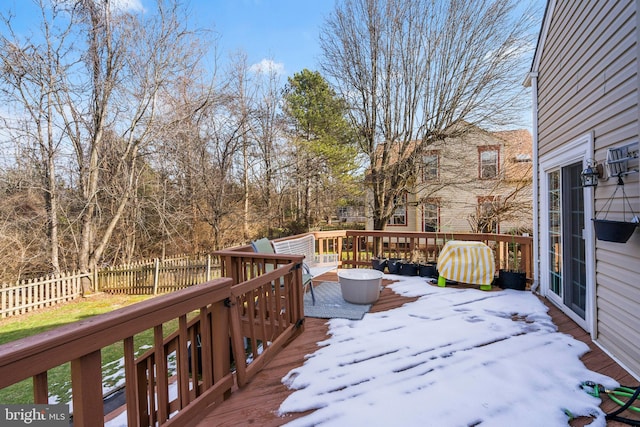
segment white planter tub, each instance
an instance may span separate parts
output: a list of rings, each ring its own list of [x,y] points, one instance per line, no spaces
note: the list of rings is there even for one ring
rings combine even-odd
[[[342,295],[345,301],[356,304],[371,304],[377,301],[379,297],[383,274],[381,271],[368,269],[339,269],[338,274]]]

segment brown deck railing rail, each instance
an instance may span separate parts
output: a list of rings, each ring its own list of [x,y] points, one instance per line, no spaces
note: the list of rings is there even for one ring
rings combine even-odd
[[[436,262],[441,249],[448,240],[480,241],[492,248],[495,259],[496,269],[517,270],[524,271],[530,283],[533,277],[533,242],[531,237],[502,234],[476,233],[399,232],[393,231],[377,231],[350,230],[346,231],[322,232],[313,233],[316,239],[316,253],[338,253],[342,267],[349,268],[370,267],[372,258],[376,256],[387,258],[396,258],[409,260],[418,256],[425,261]]]
[[[220,251],[215,253],[220,259],[223,276],[231,278],[233,282],[232,293],[232,303],[239,308],[232,313],[231,321],[232,329],[239,332],[232,336],[234,348],[245,347],[247,358],[236,358],[237,383],[240,387],[244,386],[282,347],[289,340],[302,331],[304,317],[302,279],[302,262],[304,257],[300,255],[283,255],[254,253],[248,245],[226,251]]]
[[[0,389],[33,377],[34,393],[33,403],[46,404],[49,398],[47,375],[48,370],[71,361],[71,380],[73,407],[74,426],[97,426],[105,424],[99,408],[103,408],[101,349],[116,342],[123,342],[127,424],[133,426],[169,425],[173,426],[190,425],[204,408],[219,404],[232,393],[235,380],[241,388],[292,337],[300,330],[303,322],[301,256],[277,256],[277,260],[242,258],[245,275],[240,283],[229,278],[218,279],[120,309],[0,346]],[[154,342],[153,348],[140,356],[135,356],[134,335],[153,328]],[[178,319],[178,329],[165,337],[163,323]],[[175,358],[175,373],[169,370],[169,360]],[[170,387],[175,387],[177,398],[171,399]],[[274,270],[266,273],[268,263],[274,266]]]
[[[304,318],[302,279],[303,256],[254,253],[248,245],[214,253],[220,262],[223,278],[195,286],[0,346],[0,389],[33,377],[34,391],[33,403],[48,403],[48,370],[71,361],[71,376],[74,426],[100,426],[105,422],[95,409],[103,407],[101,349],[114,343],[123,342],[127,423],[132,426],[169,425],[187,425],[197,420],[204,408],[219,404],[231,395],[235,383],[242,388],[290,340],[302,330]],[[532,239],[528,237],[488,234],[452,233],[404,233],[380,231],[339,231],[335,232],[315,232],[317,254],[338,253],[341,267],[369,267],[373,256],[412,259],[417,254],[429,261],[435,261],[446,240],[482,241],[494,249],[497,269],[518,267],[532,277]],[[135,356],[134,335],[153,329],[154,347],[140,356]],[[176,331],[163,331],[163,323],[178,319]],[[176,369],[170,372],[169,360],[175,357]],[[176,397],[171,400],[170,387],[176,387]]]

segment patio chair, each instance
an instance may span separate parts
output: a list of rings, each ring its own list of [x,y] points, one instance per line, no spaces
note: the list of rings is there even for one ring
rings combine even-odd
[[[271,242],[276,254],[285,254],[304,255],[305,259],[303,263],[303,287],[309,286],[311,292],[313,305],[315,305],[315,297],[312,280],[316,277],[327,272],[338,268],[338,261],[337,254],[327,254],[317,255],[315,252],[315,237],[310,234],[298,238],[275,241]]]
[[[267,238],[262,238],[251,242],[251,245],[255,253],[273,254],[277,253],[271,241]],[[313,305],[315,305],[315,294],[313,288],[312,280],[313,276],[303,264],[304,271],[302,277],[303,287],[303,291],[306,292],[306,288],[309,286],[312,298]],[[288,254],[301,255],[300,253],[288,252],[278,252],[284,254]],[[266,270],[271,271],[273,267],[270,265],[266,265]]]

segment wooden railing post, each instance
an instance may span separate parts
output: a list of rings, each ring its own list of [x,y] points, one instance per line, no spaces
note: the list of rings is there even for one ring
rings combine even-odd
[[[34,403],[39,404],[48,404],[48,375],[46,371],[36,375],[33,378]]]
[[[155,376],[156,383],[157,409],[158,412],[157,419],[161,425],[163,423],[168,419],[169,415],[168,379],[165,373],[167,372],[167,362],[163,337],[163,325],[161,324],[154,327],[154,360],[157,372]]]
[[[229,309],[228,302],[220,301],[213,304],[211,308],[212,312],[212,321],[213,329],[212,331],[213,339],[212,343],[215,350],[213,357],[213,375],[214,383],[218,383],[231,369],[230,350],[230,328]],[[225,399],[229,397],[231,393],[229,389],[225,394]]]
[[[144,413],[143,409],[138,399],[139,379],[137,375],[135,364],[135,354],[134,341],[133,337],[127,337],[123,342],[125,378],[127,379],[127,385],[125,389],[125,396],[127,408],[132,408],[127,411],[127,426],[140,426],[140,421],[139,416]]]
[[[80,357],[71,361],[71,372],[73,392],[73,400],[74,422],[74,426],[104,426],[104,420],[102,416],[103,401],[102,396],[102,380],[101,351],[97,350]],[[96,410],[100,412],[96,417]]]

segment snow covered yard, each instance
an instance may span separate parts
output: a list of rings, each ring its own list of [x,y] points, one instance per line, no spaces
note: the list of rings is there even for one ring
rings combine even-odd
[[[593,426],[602,426],[606,424],[599,400],[589,395],[579,387],[587,379],[612,388],[618,385],[614,380],[587,369],[579,359],[589,349],[585,344],[557,331],[544,305],[532,293],[509,290],[490,292],[452,287],[440,288],[426,284],[423,278],[388,275],[389,279],[400,280],[390,286],[397,294],[421,297],[399,308],[383,312],[366,314],[360,322],[334,318],[329,321],[329,339],[321,343],[321,348],[308,356],[304,365],[289,372],[282,381],[295,391],[280,406],[280,414],[316,409],[311,414],[290,422],[287,426],[383,426],[398,425],[471,426],[567,426],[568,414],[594,416]]]

